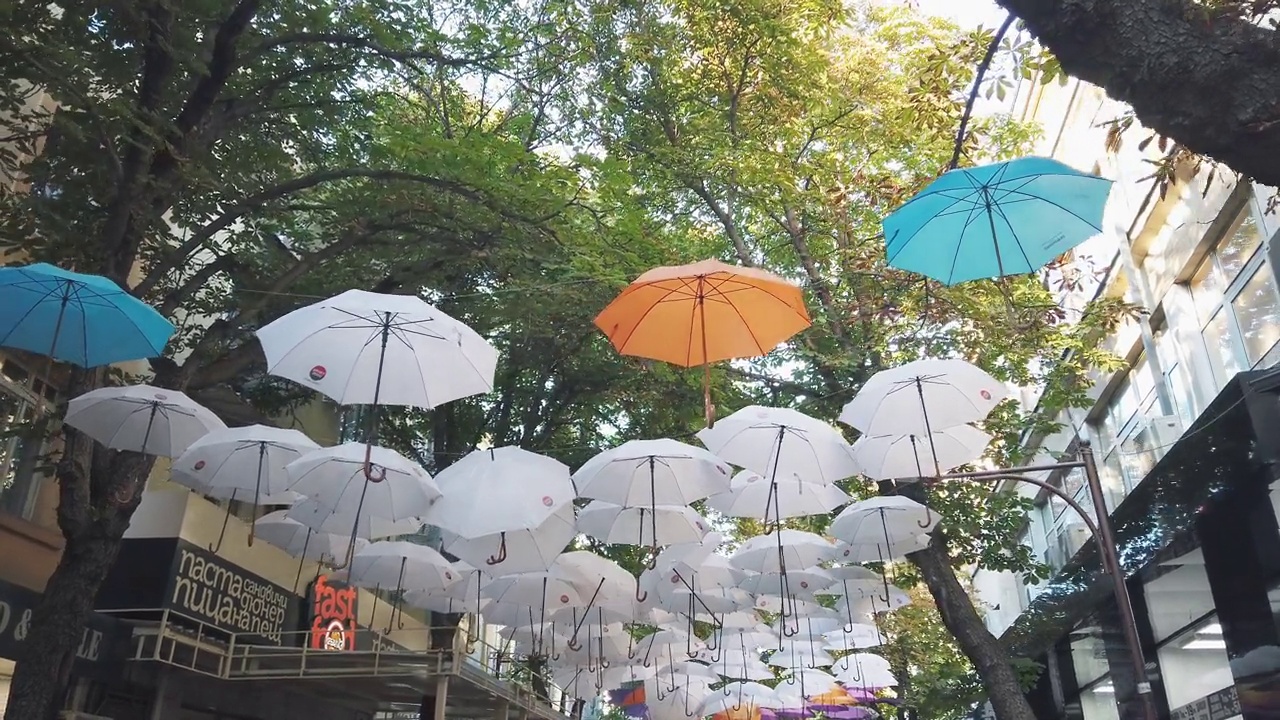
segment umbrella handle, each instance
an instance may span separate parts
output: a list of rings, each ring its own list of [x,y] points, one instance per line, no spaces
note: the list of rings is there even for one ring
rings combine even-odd
[[[219,535],[216,544],[210,544],[208,547],[209,551],[215,554],[219,551],[224,539],[229,519],[231,515],[231,503],[235,498],[235,491],[233,490],[231,497],[228,501],[226,511]]]
[[[646,601],[648,597],[647,591],[642,591],[640,585],[639,579],[637,577],[635,598],[637,602],[642,603]]]
[[[498,565],[506,560],[508,556],[505,531],[500,534],[500,545],[498,551],[494,554],[485,559],[486,564],[490,566]]]

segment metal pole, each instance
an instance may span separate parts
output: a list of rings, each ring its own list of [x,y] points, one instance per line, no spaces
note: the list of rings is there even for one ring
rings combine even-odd
[[[1064,500],[1082,519],[1095,538],[1103,568],[1110,577],[1134,677],[1135,687],[1143,706],[1145,720],[1159,720],[1146,668],[1146,663],[1137,629],[1137,625],[1123,569],[1119,561],[1117,548],[1093,452],[1087,441],[1082,441],[1078,448],[1080,456],[1079,461],[944,475],[936,480],[1016,481],[1037,486]],[[1061,489],[1046,482],[1020,474],[1025,473],[1077,469],[1084,469],[1096,519],[1091,519],[1083,507]]]
[[[1110,573],[1121,626],[1129,652],[1136,690],[1143,705],[1145,719],[1157,720],[1157,712],[1146,668],[1146,664],[1124,571],[1119,561],[1117,548],[1102,487],[1091,447],[1087,442],[1080,442],[1079,450],[1092,500],[1097,524],[1099,553],[1106,569]]]

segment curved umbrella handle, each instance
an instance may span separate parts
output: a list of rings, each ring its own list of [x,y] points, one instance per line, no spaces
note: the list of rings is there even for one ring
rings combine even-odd
[[[485,561],[487,565],[492,566],[497,565],[505,561],[508,556],[505,531],[500,534],[500,545],[498,550],[494,555],[490,555]]]

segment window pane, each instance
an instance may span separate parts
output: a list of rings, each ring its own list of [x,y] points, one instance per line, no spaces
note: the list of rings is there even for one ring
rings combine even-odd
[[[1154,466],[1157,459],[1156,445],[1150,427],[1144,427],[1138,432],[1134,433],[1120,445],[1121,463],[1128,488],[1132,488],[1142,481]]]
[[[1243,336],[1243,341],[1250,366],[1256,364],[1280,338],[1280,299],[1270,267],[1264,263],[1257,269],[1232,302],[1232,306]]]
[[[1084,720],[1119,720],[1118,708],[1115,697],[1114,687],[1109,680],[1101,683],[1081,693],[1081,708]]]
[[[1190,285],[1195,312],[1200,323],[1205,323],[1218,308],[1221,302],[1227,283],[1211,257],[1205,260],[1195,274]]]
[[[1178,710],[1203,698],[1211,693],[1234,685],[1235,681],[1231,671],[1221,627],[1214,615],[1158,649],[1159,665],[1168,702],[1175,716],[1181,715],[1193,708],[1188,708],[1181,714]]]
[[[1134,396],[1138,402],[1145,403],[1152,396],[1156,383],[1149,363],[1144,354],[1130,371],[1130,382],[1133,388]]]
[[[1224,312],[1219,311],[1206,325],[1203,332],[1203,336],[1217,388],[1221,389],[1241,368],[1237,357],[1234,343],[1228,328],[1228,320]]]
[[[24,516],[33,485],[35,467],[39,458],[38,443],[32,443],[22,436],[23,423],[30,420],[30,405],[0,388],[0,509],[11,514]]]
[[[1236,276],[1244,265],[1251,257],[1261,243],[1261,235],[1258,231],[1252,212],[1246,207],[1236,221],[1231,231],[1215,251],[1225,278],[1228,282]]]
[[[1150,621],[1154,638],[1158,643],[1181,632],[1214,610],[1215,606],[1201,551],[1196,549],[1161,563],[1160,570],[1163,574],[1147,582],[1145,588]]]
[[[1078,685],[1085,685],[1108,674],[1109,670],[1101,628],[1094,624],[1087,623],[1072,631],[1070,647],[1072,663]]]

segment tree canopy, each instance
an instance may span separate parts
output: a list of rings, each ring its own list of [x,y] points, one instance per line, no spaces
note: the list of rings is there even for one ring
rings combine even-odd
[[[1037,414],[1004,407],[990,423],[999,460],[1016,456],[1022,431],[1047,428],[1059,407],[1082,401],[1084,371],[1109,361],[1093,344],[1124,308],[1104,301],[1079,318],[1063,315],[1050,288],[1029,277],[948,289],[884,266],[880,219],[947,167],[965,92],[989,36],[876,3],[662,0],[533,0],[521,3],[414,0],[181,3],[147,0],[63,8],[19,0],[0,13],[8,31],[0,39],[0,176],[18,181],[0,191],[0,244],[21,256],[108,275],[173,318],[180,330],[168,356],[153,361],[154,383],[181,388],[234,424],[260,422],[310,398],[293,385],[266,377],[252,330],[290,310],[349,288],[420,294],[491,339],[502,355],[494,393],[429,411],[387,412],[380,438],[437,470],[483,442],[519,445],[578,465],[597,451],[634,437],[688,437],[702,418],[696,374],[618,355],[590,323],[628,280],[649,267],[714,257],[776,271],[806,288],[815,326],[762,361],[715,368],[716,403],[731,409],[748,402],[792,406],[829,421],[875,371],[924,356],[963,356],[1006,380],[1049,388]],[[141,492],[152,463],[138,455],[106,452],[69,430],[58,468],[59,522],[67,548],[37,613],[14,680],[7,718],[43,716]],[[946,516],[947,538],[935,543],[935,568],[974,564],[1035,574],[1039,567],[1015,540],[1026,502],[959,484],[928,498]],[[960,652],[924,652],[945,639],[935,614],[926,632],[903,631],[920,691],[940,718],[960,714],[967,695],[937,693],[936,676],[973,688]],[[964,150],[971,159],[1002,159],[1022,153],[1037,129],[998,118],[975,121]],[[930,583],[943,614],[973,610],[962,591],[944,600]],[[73,394],[105,382],[103,373],[80,373]]]

